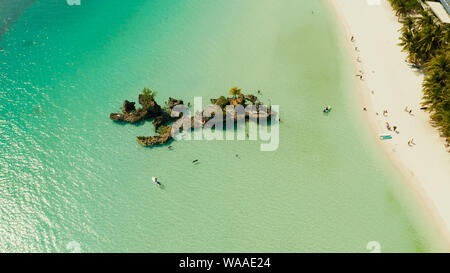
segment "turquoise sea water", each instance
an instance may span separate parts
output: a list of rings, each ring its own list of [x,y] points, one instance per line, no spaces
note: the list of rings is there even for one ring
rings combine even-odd
[[[251,252],[356,251],[365,253],[368,241],[379,241],[383,251],[434,251],[440,249],[433,235],[435,231],[398,173],[391,167],[371,136],[357,105],[357,94],[351,83],[351,67],[337,31],[331,12],[322,1],[296,0],[271,1],[267,0],[220,1],[81,0],[81,6],[68,6],[64,0],[36,1],[10,28],[0,42],[0,115],[0,251],[68,252],[75,242],[82,252],[184,252]],[[160,104],[170,96],[193,102],[194,96],[203,96],[205,104],[210,98],[224,94],[235,84],[252,93],[259,89],[263,92],[262,101],[280,105],[280,146],[276,152],[260,152],[258,141],[194,141],[173,143],[174,149],[141,147],[135,140],[136,135],[153,135],[153,125],[149,122],[139,125],[120,125],[109,120],[109,113],[119,111],[124,99],[135,100],[140,89],[147,86],[157,91]],[[151,176],[157,176],[166,186],[162,190],[152,185]],[[333,111],[328,117],[321,114],[324,105],[333,105]],[[197,166],[190,163],[195,159],[201,160]]]

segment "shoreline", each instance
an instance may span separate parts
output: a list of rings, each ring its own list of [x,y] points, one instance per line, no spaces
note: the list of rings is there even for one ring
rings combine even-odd
[[[450,199],[446,194],[450,194],[450,157],[445,146],[445,139],[439,136],[439,132],[437,128],[432,127],[428,113],[419,110],[422,97],[422,89],[423,73],[411,68],[404,62],[406,55],[398,45],[399,30],[401,26],[387,0],[381,0],[379,5],[369,5],[367,1],[355,0],[327,0],[329,5],[337,20],[340,33],[344,35],[344,46],[352,60],[352,66],[355,72],[363,71],[364,79],[362,80],[354,76],[353,82],[358,94],[361,111],[363,113],[375,138],[381,133],[392,133],[385,129],[385,122],[398,126],[399,134],[392,132],[393,139],[384,141],[378,140],[380,147],[404,178],[407,184],[412,190],[427,213],[430,219],[439,232],[438,236],[447,250],[450,250]],[[417,144],[410,148],[407,143],[409,138],[414,138]],[[413,116],[404,111],[405,106],[413,110]],[[382,114],[384,109],[388,110],[387,117]],[[349,40],[353,35],[355,39],[354,43]],[[363,111],[363,107],[367,107],[367,111]]]

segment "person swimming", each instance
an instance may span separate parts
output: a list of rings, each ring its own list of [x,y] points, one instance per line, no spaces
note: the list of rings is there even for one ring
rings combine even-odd
[[[331,108],[332,107],[326,106],[324,110],[323,109],[323,113],[327,113],[330,112]]]
[[[159,186],[162,186],[162,184],[158,181],[156,177],[155,177],[153,181]]]

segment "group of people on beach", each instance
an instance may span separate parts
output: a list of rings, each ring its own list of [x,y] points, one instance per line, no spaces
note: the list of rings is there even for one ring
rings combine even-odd
[[[391,127],[389,123],[390,122],[386,122],[386,126],[389,131],[393,131],[397,133],[399,133],[397,130],[397,126],[393,126],[391,129]]]
[[[385,124],[388,131],[393,131],[399,135],[399,131],[397,131],[398,126],[391,126],[386,120]],[[411,138],[408,142],[408,146],[412,147],[412,146],[416,145],[413,138]],[[364,74],[362,70],[359,70],[359,74],[355,75],[358,76],[362,81],[363,79],[363,74]],[[408,109],[408,107],[405,107],[404,111],[408,113],[413,116],[412,109]],[[386,117],[388,116],[388,112],[387,110],[383,110],[382,114],[385,118]],[[353,44],[355,41],[355,37],[351,36],[350,40]],[[420,66],[419,66],[412,64],[411,67],[414,68],[420,69]],[[361,63],[361,59],[359,55],[356,59],[358,63]],[[356,52],[358,52],[358,48],[356,45],[354,48]],[[365,108],[364,106],[363,111],[367,111],[367,110],[366,106]],[[374,94],[374,91],[372,89],[371,94]],[[375,114],[378,115],[378,112]],[[407,60],[404,61],[407,62]]]
[[[389,123],[390,122],[386,122],[386,127],[389,131],[393,131],[392,130],[398,134],[399,132],[397,130],[397,126],[393,126],[391,129],[391,127]],[[414,138],[410,138],[412,139],[409,139],[407,144],[411,147],[417,144],[415,143],[414,142]],[[407,107],[403,110],[411,115],[413,115],[412,112],[412,110]],[[383,116],[387,116],[388,111],[386,110],[383,111]]]
[[[361,70],[359,70],[359,74],[355,75],[357,76],[361,79],[359,80],[363,80],[363,78],[364,72]],[[358,63],[361,63],[362,62],[360,56],[357,56],[357,59],[356,59]],[[351,39],[350,39],[353,44],[355,41],[355,37],[353,36],[351,36]],[[356,45],[354,48],[356,52],[358,52],[358,48]]]
[[[389,122],[386,121],[386,127],[389,131],[393,131],[392,130],[398,134],[399,132],[397,130],[397,126],[393,126],[391,129],[391,127],[389,123]],[[388,110],[383,110],[383,116],[386,117],[388,116]]]
[[[396,132],[398,135],[399,133],[397,130],[398,127],[397,126],[393,126],[392,129],[388,121],[385,122],[387,130]],[[408,146],[412,147],[412,146],[416,145],[413,138],[412,137],[409,141],[408,139]],[[386,110],[383,111],[383,116],[387,116],[388,111]],[[411,114],[412,111],[410,110],[408,111],[406,112],[409,112]]]
[[[412,137],[408,142],[408,146],[412,147],[413,146],[417,144],[414,143],[414,139]],[[414,116],[413,112],[412,114],[412,109],[408,109],[407,105],[404,110],[405,112],[410,113],[408,114]]]

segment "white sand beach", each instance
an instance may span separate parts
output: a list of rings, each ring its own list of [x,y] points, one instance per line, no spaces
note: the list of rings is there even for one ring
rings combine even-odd
[[[380,140],[380,145],[395,165],[404,175],[407,181],[419,195],[422,202],[442,231],[446,240],[450,243],[450,156],[445,145],[445,140],[439,136],[438,130],[431,125],[428,113],[421,110],[422,93],[421,88],[424,75],[416,69],[411,68],[405,61],[407,56],[398,45],[401,25],[387,0],[329,0],[335,11],[339,20],[349,48],[354,59],[355,69],[355,75],[363,71],[363,80],[353,74],[361,96],[361,113],[366,115],[373,130],[374,138],[381,133],[390,133],[394,138],[390,140]],[[397,127],[398,133],[386,130],[386,122]],[[412,138],[414,144],[407,145]],[[405,107],[413,113],[405,112]],[[387,110],[387,115],[383,115],[383,110]],[[351,36],[355,39],[352,43]],[[365,106],[367,111],[362,111]]]

